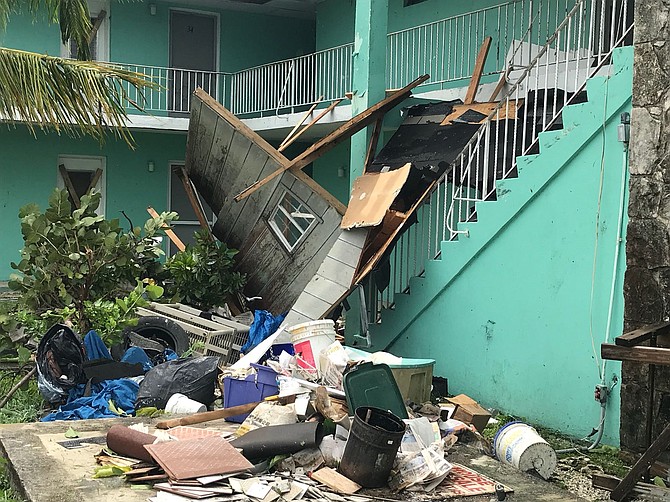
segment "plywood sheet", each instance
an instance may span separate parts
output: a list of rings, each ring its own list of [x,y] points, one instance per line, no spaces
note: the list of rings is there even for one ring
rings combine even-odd
[[[342,220],[341,228],[346,229],[375,226],[379,225],[407,180],[411,167],[409,163],[398,169],[384,173],[366,173],[355,180],[348,208]]]

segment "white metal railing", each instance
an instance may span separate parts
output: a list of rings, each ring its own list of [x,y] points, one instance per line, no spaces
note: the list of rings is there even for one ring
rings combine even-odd
[[[526,66],[531,60],[530,48],[534,45],[542,46],[550,35],[555,32],[558,26],[577,0],[511,0],[495,6],[477,10],[389,34],[387,51],[388,79],[388,88],[398,88],[422,74],[430,74],[430,78],[423,86],[469,79],[473,72],[479,49],[487,36],[493,37],[483,74],[484,77],[499,74],[514,67]]]
[[[373,276],[366,284],[370,322],[377,322],[381,309],[393,307],[395,294],[408,291],[411,277],[423,275],[425,261],[441,257],[441,242],[456,239],[459,234],[468,234],[468,223],[476,221],[476,202],[496,199],[496,181],[517,176],[517,157],[537,152],[539,134],[557,126],[564,107],[581,98],[588,79],[601,72],[606,72],[615,48],[632,43],[633,18],[631,0],[577,0],[555,31],[541,48],[528,48],[532,58],[512,87],[439,180],[417,212],[417,222],[406,231],[395,245],[390,256],[389,286],[380,292]]]
[[[227,81],[230,77],[229,73],[161,67],[145,65],[112,63],[112,65],[131,71],[145,75],[147,79],[157,83],[161,88],[139,90],[127,83],[121,83],[129,99],[148,112],[189,113],[191,97],[194,90],[199,87],[203,89],[220,102],[226,104],[227,92],[229,85]]]
[[[296,107],[315,103],[320,97],[326,101],[342,98],[352,87],[352,58],[353,44],[344,45],[291,59],[271,63],[240,71],[232,76],[231,111],[237,115],[272,111],[277,112],[281,109],[292,109]]]

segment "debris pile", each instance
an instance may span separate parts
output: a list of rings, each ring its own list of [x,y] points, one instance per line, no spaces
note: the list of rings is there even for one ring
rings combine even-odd
[[[365,502],[367,490],[384,488],[392,494],[407,490],[440,497],[458,489],[457,474],[467,468],[448,462],[448,452],[464,433],[478,438],[492,415],[466,394],[430,402],[433,360],[404,359],[382,352],[370,354],[341,344],[330,320],[319,320],[285,328],[292,342],[276,343],[256,362],[221,366],[222,357],[200,356],[167,360],[144,370],[141,346],[131,346],[136,358],[132,364],[113,361],[94,332],[88,334],[84,345],[77,345],[78,337],[65,325],[56,325],[45,339],[49,345],[39,366],[43,391],[63,395],[65,386],[71,399],[47,420],[80,418],[87,406],[103,416],[132,415],[153,417],[169,411],[182,416],[161,419],[153,425],[112,426],[106,435],[106,448],[95,458],[99,465],[94,477],[124,476],[129,484],[149,484],[157,491],[150,501],[181,501],[205,499],[212,501],[256,500],[266,502],[308,499],[337,502]],[[555,468],[555,452],[529,427],[521,423],[504,426],[495,442],[496,453],[508,458],[500,459],[521,469],[534,469],[546,478]],[[129,395],[116,394],[116,387],[130,389]],[[221,395],[223,408],[212,406],[217,396]],[[411,389],[404,384],[409,372],[414,383]],[[94,361],[86,360],[93,353],[100,357]],[[524,446],[514,439],[521,436]]]

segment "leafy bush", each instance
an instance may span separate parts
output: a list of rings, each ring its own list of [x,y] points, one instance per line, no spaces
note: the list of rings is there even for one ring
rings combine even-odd
[[[143,282],[148,270],[155,271],[160,266],[158,259],[163,253],[155,237],[162,233],[161,227],[177,217],[176,213],[164,213],[158,217],[147,220],[142,229],[137,227],[127,232],[122,229],[117,218],[109,220],[95,213],[100,203],[100,194],[93,192],[81,197],[81,208],[73,210],[65,190],[55,190],[49,199],[49,207],[42,213],[35,204],[24,205],[19,214],[24,242],[20,263],[10,265],[22,274],[11,274],[9,287],[22,293],[21,301],[11,312],[0,315],[0,332],[8,333],[20,325],[31,336],[39,338],[49,326],[57,322],[71,321],[75,330],[82,334],[95,328],[107,344],[114,344],[125,326],[136,325],[135,308],[146,305],[145,296],[152,300],[162,296],[163,289],[147,279]],[[0,349],[10,344],[7,339],[0,338]]]
[[[173,257],[168,260],[165,266],[170,273],[174,284],[171,293],[177,300],[197,307],[206,310],[223,304],[228,296],[241,290],[245,282],[245,277],[237,272],[233,272],[234,257],[239,251],[227,247],[226,244],[210,239],[206,232],[196,232],[196,245],[188,246],[184,251],[176,253]]]

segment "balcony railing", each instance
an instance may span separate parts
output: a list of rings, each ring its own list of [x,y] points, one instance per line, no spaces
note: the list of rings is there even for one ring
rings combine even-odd
[[[129,100],[153,114],[171,114],[185,116],[190,112],[190,102],[193,91],[197,88],[202,88],[221,103],[226,104],[230,87],[229,81],[232,75],[228,73],[183,69],[131,64],[121,64],[113,63],[114,66],[145,75],[147,79],[156,83],[161,87],[157,89],[148,89],[141,92],[129,84],[123,83],[124,88]]]

